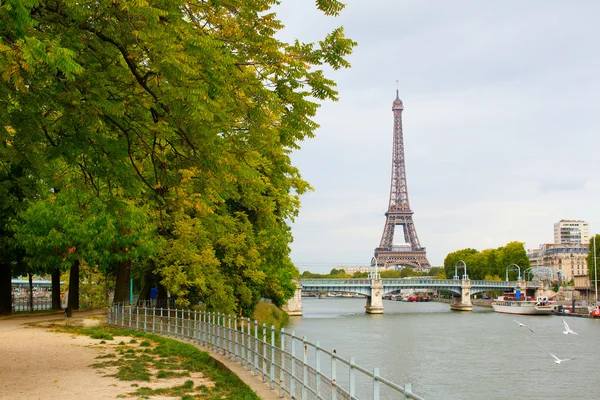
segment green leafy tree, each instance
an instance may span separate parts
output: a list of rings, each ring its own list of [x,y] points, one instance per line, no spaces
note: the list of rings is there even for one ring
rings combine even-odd
[[[426,274],[432,276],[433,276],[439,279],[447,279],[447,277],[444,268],[432,267],[428,273]]]
[[[600,261],[600,235],[596,234],[594,242],[594,237],[590,238],[588,249],[588,254],[586,259],[588,270],[589,281],[595,286],[598,273],[598,261]],[[594,249],[594,243],[595,242],[596,246]]]
[[[36,192],[36,182],[31,177],[28,171],[28,165],[8,142],[0,143],[0,154],[4,155],[0,159],[0,314],[10,314],[12,310],[12,286],[11,281],[13,276],[39,272],[37,268],[28,266],[23,262],[24,250],[15,239],[11,229],[11,225],[18,214],[26,208],[26,200],[33,197]]]
[[[196,295],[214,307],[244,309],[247,315],[260,296],[270,296],[279,304],[294,293],[291,279],[299,274],[289,258],[291,236],[288,224],[297,216],[300,195],[311,188],[290,161],[290,153],[300,147],[299,142],[312,137],[317,125],[313,120],[321,100],[336,100],[335,83],[326,77],[320,67],[345,68],[354,43],[345,37],[342,27],[334,30],[318,43],[283,43],[275,35],[283,26],[271,9],[277,1],[203,1],[99,2],[95,1],[63,2],[6,0],[0,7],[0,109],[5,110],[0,140],[12,143],[35,160],[37,177],[44,176],[44,166],[66,165],[72,178],[92,188],[99,197],[133,198],[147,204],[165,245],[151,263],[143,263],[183,305]],[[337,0],[320,0],[315,3],[326,15],[337,15],[344,6]],[[59,170],[52,170],[47,182],[54,186]],[[119,271],[128,272],[128,262],[121,260]],[[175,254],[174,247],[186,253]],[[200,241],[191,244],[190,236]]]
[[[455,274],[455,268],[460,259],[466,262],[466,258],[473,254],[477,254],[477,250],[469,248],[467,249],[459,250],[449,254],[445,257],[444,262],[444,271],[447,277],[453,277]],[[458,274],[461,276],[464,272],[464,270],[459,270]],[[467,272],[469,272],[468,267],[467,268]]]
[[[12,227],[16,238],[26,253],[25,261],[31,266],[37,266],[47,273],[57,270],[64,271],[75,268],[69,282],[69,307],[77,310],[79,302],[79,266],[82,260],[100,271],[106,276],[116,276],[114,266],[120,262],[150,256],[154,250],[154,231],[145,210],[126,203],[118,203],[113,200],[103,202],[98,197],[84,191],[68,188],[45,199],[39,199],[31,202],[26,210],[19,215],[19,220],[15,220]]]
[[[523,242],[508,242],[506,245],[495,249],[486,249],[480,252],[474,249],[465,249],[456,251],[447,255],[444,261],[444,270],[447,276],[454,276],[455,267],[460,260],[463,260],[467,266],[467,271],[470,279],[486,279],[486,277],[496,277],[504,279],[507,267],[513,264],[518,265],[522,274],[530,265]],[[509,279],[516,280],[518,276],[518,270],[514,267],[509,268]],[[457,270],[460,277],[463,273],[462,268]]]

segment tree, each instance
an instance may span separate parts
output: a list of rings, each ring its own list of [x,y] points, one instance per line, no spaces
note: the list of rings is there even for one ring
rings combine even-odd
[[[279,304],[293,293],[291,279],[299,274],[289,258],[291,236],[288,224],[298,214],[299,196],[311,188],[291,162],[289,153],[300,148],[299,142],[312,137],[317,126],[313,119],[321,101],[336,100],[335,83],[325,76],[320,66],[327,65],[335,69],[349,67],[345,58],[356,44],[344,36],[343,28],[336,29],[317,43],[282,43],[275,35],[283,26],[271,9],[276,0],[205,2],[201,1],[101,2],[94,1],[64,2],[6,0],[0,8],[0,108],[3,112],[0,141],[13,143],[21,152],[35,158],[36,176],[46,176],[48,184],[53,187],[60,170],[44,173],[45,166],[65,165],[72,179],[88,186],[98,197],[134,199],[147,205],[164,244],[151,263],[146,263],[183,305],[198,297],[215,307],[238,308],[248,314],[260,296],[270,296]],[[337,15],[344,6],[337,0],[318,0],[316,6],[328,15]]]
[[[444,271],[447,276],[454,276],[455,267],[459,260],[463,260],[467,266],[467,271],[470,279],[488,279],[485,277],[496,277],[504,279],[507,267],[512,264],[518,265],[522,274],[530,265],[524,246],[524,242],[508,242],[506,245],[495,249],[486,249],[480,252],[474,249],[465,249],[456,251],[447,255],[444,261]],[[514,268],[509,269],[509,277],[512,281],[517,279],[518,271]],[[459,268],[459,277],[463,274]]]
[[[73,270],[69,280],[69,308],[79,309],[78,284],[79,275],[78,270],[81,260],[98,269],[105,275],[116,275],[115,265],[123,261],[148,257],[155,249],[155,230],[148,218],[146,210],[127,203],[118,202],[114,199],[103,199],[74,187],[67,187],[58,193],[50,194],[47,198],[30,201],[26,210],[19,214],[19,219],[14,221],[12,227],[16,239],[25,251],[25,260],[29,266],[35,266],[45,272]],[[126,282],[128,288],[128,278]]]
[[[598,259],[600,255],[600,235],[596,234],[595,236],[590,239],[588,247],[588,254],[586,259],[588,270],[589,281],[595,286],[598,273],[597,269],[598,267]],[[594,249],[594,242],[596,246]]]
[[[477,250],[469,248],[467,249],[459,250],[449,254],[445,257],[444,262],[444,271],[447,277],[451,277],[455,276],[456,266],[460,259],[466,262],[465,258],[466,259],[471,255],[477,253]],[[459,276],[462,276],[462,273],[459,272]]]
[[[24,251],[16,240],[10,227],[16,217],[26,206],[25,200],[32,197],[36,192],[36,184],[28,172],[27,164],[9,143],[0,143],[0,153],[5,157],[0,157],[0,314],[10,314],[12,310],[12,277],[17,274],[25,275],[36,272],[34,268],[28,268],[23,262]]]

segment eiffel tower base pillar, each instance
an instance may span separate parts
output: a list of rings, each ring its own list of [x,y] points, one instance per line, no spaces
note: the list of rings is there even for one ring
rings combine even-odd
[[[457,311],[472,311],[473,306],[470,297],[470,289],[471,287],[469,279],[463,279],[461,282],[461,296],[453,296],[450,308]]]
[[[287,302],[282,308],[289,316],[302,316],[302,305],[301,296],[302,286],[299,280],[296,280],[296,290],[294,296],[290,299]]]
[[[383,284],[381,279],[371,279],[371,295],[367,297],[366,308],[365,306],[366,313],[373,314],[383,314]]]

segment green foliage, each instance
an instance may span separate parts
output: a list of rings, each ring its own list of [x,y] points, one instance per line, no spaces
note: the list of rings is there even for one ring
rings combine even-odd
[[[444,268],[434,267],[432,267],[428,273],[428,275],[433,276],[439,279],[447,279],[447,277]]]
[[[380,273],[380,277],[383,278],[401,278],[402,276],[401,271],[395,270],[387,270],[385,271],[381,271]]]
[[[259,302],[256,307],[252,316],[252,319],[257,321],[262,324],[265,323],[267,327],[274,326],[276,330],[285,327],[289,320],[289,315],[273,304],[265,302]]]
[[[589,280],[595,284],[598,273],[597,268],[598,270],[598,263],[600,260],[600,235],[596,234],[595,237],[595,242],[596,246],[594,249],[594,237],[590,238],[588,249],[588,254],[586,260],[588,268],[588,272]]]
[[[312,189],[291,163],[290,154],[313,135],[318,126],[313,119],[322,100],[337,100],[336,84],[325,76],[323,68],[349,68],[347,58],[356,44],[338,27],[317,43],[284,43],[276,37],[283,26],[272,9],[276,1],[213,2],[176,0],[165,2],[63,2],[58,6],[46,2],[6,0],[0,8],[0,110],[0,160],[9,153],[25,155],[31,176],[48,187],[49,198],[32,199],[13,230],[27,252],[28,265],[66,268],[75,257],[109,275],[119,260],[139,260],[137,275],[156,275],[182,306],[202,300],[210,310],[226,311],[239,310],[249,316],[260,297],[269,297],[279,306],[292,296],[298,272],[289,257],[292,238],[289,225],[297,215],[300,205],[299,196]],[[319,0],[316,7],[328,15],[336,15],[345,7],[338,0]]]
[[[447,277],[453,277],[456,269],[460,278],[464,273],[464,269],[459,260],[464,261],[467,266],[467,272],[470,279],[485,279],[485,277],[496,277],[494,280],[505,277],[507,268],[510,265],[515,264],[520,268],[521,276],[530,265],[523,242],[510,242],[504,246],[493,249],[486,249],[480,252],[474,249],[465,249],[456,251],[447,255],[444,261],[444,271]],[[518,269],[512,266],[508,271],[510,280],[516,280],[518,277]],[[458,265],[457,269],[454,268]]]
[[[91,338],[96,339],[113,340],[113,336],[110,334],[103,331],[93,331],[91,334]]]

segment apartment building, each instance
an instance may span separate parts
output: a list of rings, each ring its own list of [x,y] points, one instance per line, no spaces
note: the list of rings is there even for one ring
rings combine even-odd
[[[582,220],[561,220],[554,224],[554,244],[589,244],[590,235],[589,232],[589,227],[588,223]]]
[[[542,244],[538,249],[532,250],[528,250],[528,256],[531,266],[543,266],[553,268],[560,271],[563,281],[569,282],[576,276],[583,275],[587,275],[588,271],[587,263],[588,245],[579,243],[572,244]]]

